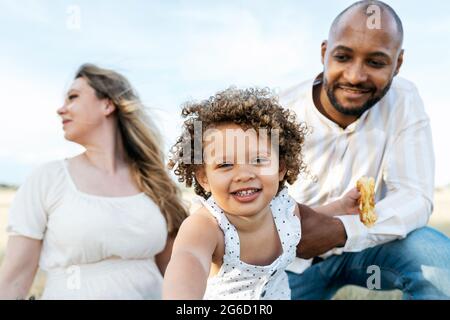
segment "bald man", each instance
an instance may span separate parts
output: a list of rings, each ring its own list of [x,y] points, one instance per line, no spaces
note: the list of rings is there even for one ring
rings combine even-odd
[[[283,92],[280,97],[283,104],[294,111],[312,130],[304,145],[304,157],[310,173],[290,188],[290,194],[301,204],[302,236],[297,252],[300,258],[291,265],[288,273],[293,299],[331,299],[338,289],[348,284],[379,290],[401,289],[405,299],[448,299],[450,295],[450,240],[439,232],[426,226],[433,209],[434,171],[434,156],[429,119],[416,88],[411,82],[397,77],[403,62],[403,27],[400,19],[392,8],[380,1],[361,1],[352,5],[339,14],[331,26],[328,39],[321,44],[323,72],[315,78]],[[370,228],[363,225],[355,215],[344,215],[333,218],[326,217],[309,209],[336,200],[356,185],[356,181],[364,175],[375,178],[377,223]]]

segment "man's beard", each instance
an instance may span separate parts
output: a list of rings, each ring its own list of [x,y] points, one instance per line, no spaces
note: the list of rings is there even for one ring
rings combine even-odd
[[[380,94],[369,99],[362,105],[358,107],[350,108],[345,107],[338,102],[336,97],[334,94],[334,89],[337,87],[330,88],[326,79],[324,77],[323,85],[329,99],[334,108],[339,112],[345,115],[352,116],[360,117],[365,112],[371,108],[383,98],[389,90],[392,84],[393,79],[391,79],[387,85],[382,89]],[[357,89],[367,89],[360,86],[352,86],[346,85],[347,87]]]

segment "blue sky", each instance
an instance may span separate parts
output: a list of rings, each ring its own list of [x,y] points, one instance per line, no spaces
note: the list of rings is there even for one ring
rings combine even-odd
[[[84,62],[91,62],[118,70],[127,76],[137,89],[166,138],[166,149],[173,142],[178,133],[175,124],[180,122],[180,105],[186,100],[204,98],[231,85],[244,86],[266,86],[279,90],[313,77],[322,70],[319,53],[321,41],[326,38],[329,26],[335,15],[352,2],[344,0],[290,1],[126,1],[100,1],[0,0],[0,86],[2,93],[0,124],[0,182],[20,184],[34,167],[46,161],[72,156],[81,151],[80,147],[64,140],[60,123],[56,111],[77,67]],[[405,31],[405,62],[400,75],[416,83],[423,98],[432,123],[437,164],[436,182],[438,186],[450,184],[450,156],[447,131],[450,113],[446,92],[447,74],[450,68],[450,2],[439,0],[419,1],[395,0],[386,1],[395,8],[403,20]],[[74,28],[74,10],[79,12],[79,29]]]

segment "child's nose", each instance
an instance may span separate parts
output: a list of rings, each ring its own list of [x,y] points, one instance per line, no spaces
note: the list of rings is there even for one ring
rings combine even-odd
[[[254,172],[247,167],[249,166],[241,166],[238,170],[234,178],[235,181],[238,182],[245,182],[254,179],[256,176]]]

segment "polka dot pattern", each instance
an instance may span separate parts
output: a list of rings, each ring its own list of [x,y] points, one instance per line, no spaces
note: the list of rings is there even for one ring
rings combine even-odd
[[[296,247],[300,240],[301,234],[300,221],[294,213],[296,202],[288,195],[287,188],[283,188],[278,195],[272,199],[270,206],[277,230],[282,244],[283,252],[278,258],[269,265],[264,266],[250,265],[240,260],[240,242],[237,230],[229,221],[212,196],[207,200],[198,198],[202,203],[216,219],[224,234],[225,254],[223,258],[223,263],[217,275],[209,279],[204,299],[216,299],[221,300],[234,299],[256,300],[263,299],[290,299],[290,292],[287,276],[285,272],[286,267],[293,261],[296,255]]]

